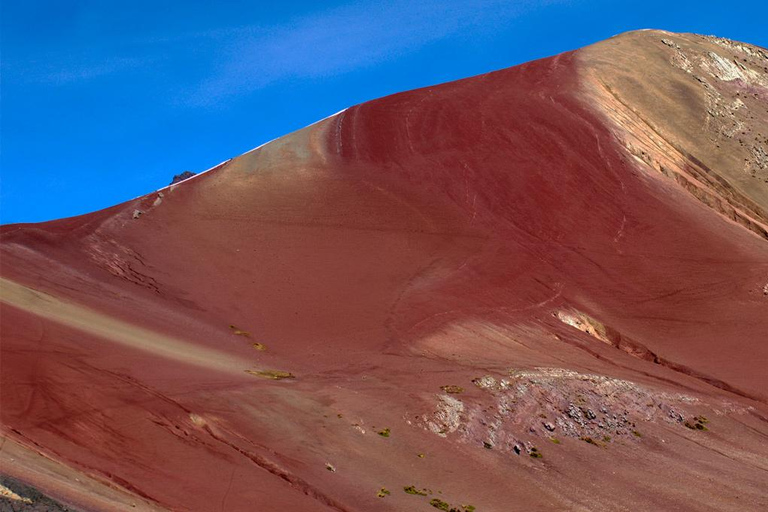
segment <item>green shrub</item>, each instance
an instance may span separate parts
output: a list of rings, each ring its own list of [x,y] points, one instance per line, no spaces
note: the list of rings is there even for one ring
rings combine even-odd
[[[438,509],[443,511],[450,512],[451,508],[448,502],[443,501],[438,498],[433,498],[435,499],[430,500],[430,505]]]

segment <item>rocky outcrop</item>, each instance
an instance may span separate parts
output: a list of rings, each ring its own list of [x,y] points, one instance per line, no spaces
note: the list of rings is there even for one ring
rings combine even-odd
[[[720,38],[658,31],[640,31],[621,35],[582,50],[579,55],[589,101],[604,115],[628,153],[645,169],[671,179],[701,202],[763,238],[768,239],[768,94],[768,52],[761,48]]]
[[[180,182],[188,179],[196,175],[196,173],[189,171],[185,171],[181,173],[174,176],[170,184],[171,185],[173,185]]]

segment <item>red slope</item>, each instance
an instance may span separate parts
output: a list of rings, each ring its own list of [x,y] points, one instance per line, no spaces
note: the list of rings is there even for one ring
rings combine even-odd
[[[2,421],[5,435],[79,472],[95,476],[162,507],[196,510],[399,510],[430,506],[399,490],[406,485],[440,488],[449,502],[470,501],[483,510],[509,510],[511,502],[535,508],[658,509],[661,501],[681,509],[756,507],[765,501],[764,439],[768,375],[768,317],[761,287],[768,274],[768,244],[691,199],[683,190],[640,172],[582,97],[573,53],[477,77],[383,98],[353,108],[163,192],[104,211],[74,219],[2,228],[2,277],[100,314],[116,335],[65,325],[4,289],[2,333]],[[646,422],[642,440],[627,434],[604,454],[575,438],[549,447],[545,431],[529,432],[527,424],[538,412],[504,423],[490,453],[480,443],[490,435],[473,406],[498,404],[471,385],[472,378],[535,366],[557,367],[627,379],[662,393],[689,393],[697,400],[684,415],[724,412],[708,439],[677,424]],[[169,336],[188,345],[217,350],[241,362],[229,371],[181,362],[114,340],[132,325],[152,331],[151,343],[164,344]],[[442,401],[434,396],[445,383],[466,387],[464,427],[443,437],[430,432],[426,418]],[[564,324],[553,315],[566,310],[583,312],[616,331],[635,358]],[[546,447],[542,463],[513,456],[515,439]],[[251,367],[292,371],[296,380],[264,381],[243,372]],[[56,495],[61,486],[39,474],[27,479]],[[624,464],[631,459],[651,475],[638,477]],[[88,507],[89,496],[75,493],[74,503]],[[251,338],[233,335],[229,325],[251,332]],[[383,427],[392,428],[391,439],[372,435]],[[604,482],[598,490],[587,483],[598,474]],[[701,483],[722,474],[728,477],[717,485]],[[687,486],[683,494],[670,479],[672,474]],[[384,499],[375,497],[382,485],[393,492]],[[630,409],[626,402],[610,397],[609,404]],[[266,344],[264,353],[250,347],[254,340]]]

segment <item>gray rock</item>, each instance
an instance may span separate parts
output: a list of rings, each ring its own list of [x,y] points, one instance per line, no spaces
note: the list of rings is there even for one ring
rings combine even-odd
[[[189,171],[185,171],[181,173],[176,175],[175,174],[170,184],[172,185],[188,179],[196,175],[196,173]]]

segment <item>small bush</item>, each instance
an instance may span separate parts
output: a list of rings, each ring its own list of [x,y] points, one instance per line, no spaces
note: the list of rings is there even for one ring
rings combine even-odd
[[[434,499],[430,500],[430,505],[438,509],[443,511],[450,512],[451,508],[448,502],[443,501],[438,498],[432,498]]]
[[[294,379],[295,377],[292,373],[284,371],[274,370],[245,370],[246,373],[256,376],[273,380]]]
[[[250,337],[250,333],[247,331],[242,330],[233,325],[229,325],[230,329],[231,329],[233,334],[248,337]]]
[[[709,423],[707,419],[701,416],[693,417],[693,422],[685,420],[684,426],[692,430],[707,431],[709,430],[705,425],[705,423]]]
[[[404,492],[412,495],[427,496],[429,492],[425,489],[420,490],[416,488],[412,485],[404,487]]]

